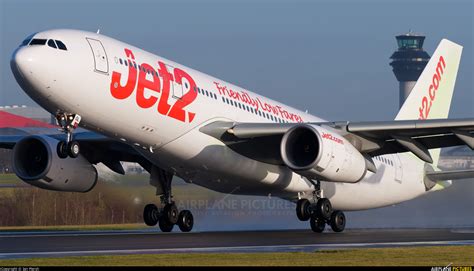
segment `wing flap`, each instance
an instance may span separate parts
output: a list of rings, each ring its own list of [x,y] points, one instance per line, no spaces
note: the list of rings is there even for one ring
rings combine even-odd
[[[388,139],[394,134],[402,136],[408,136],[412,137],[436,134],[451,133],[455,130],[463,131],[465,132],[474,130],[474,119],[433,119],[429,120],[413,120],[369,122],[349,122],[346,128],[348,132],[370,137],[382,139]]]

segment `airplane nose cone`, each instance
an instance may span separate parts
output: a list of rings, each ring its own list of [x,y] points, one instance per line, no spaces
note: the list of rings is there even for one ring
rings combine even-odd
[[[43,84],[41,73],[46,69],[42,67],[40,62],[41,52],[39,52],[37,48],[23,47],[19,47],[13,54],[10,63],[11,69],[17,82],[26,93],[31,96],[37,96],[42,89]]]
[[[16,50],[13,54],[10,63],[12,71],[15,75],[15,77],[20,76],[20,78],[24,78],[27,74],[31,73],[31,67],[34,62],[34,57],[31,52],[30,48],[22,47]]]

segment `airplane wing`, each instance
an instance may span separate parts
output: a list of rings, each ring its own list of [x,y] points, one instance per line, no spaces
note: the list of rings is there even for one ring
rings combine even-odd
[[[426,177],[432,181],[454,180],[463,179],[467,179],[474,178],[474,170],[472,169],[467,169],[465,170],[456,170],[440,171],[436,171],[426,172]]]
[[[211,135],[221,140],[235,151],[258,160],[275,164],[282,164],[280,153],[280,144],[282,137],[289,129],[299,125],[315,125],[329,128],[336,131],[354,144],[359,151],[372,157],[385,154],[406,152],[410,151],[423,160],[432,163],[428,150],[437,148],[466,145],[474,150],[474,119],[432,119],[426,120],[380,121],[376,122],[331,122],[296,124],[256,123],[242,123],[216,122],[201,128],[201,132]]]

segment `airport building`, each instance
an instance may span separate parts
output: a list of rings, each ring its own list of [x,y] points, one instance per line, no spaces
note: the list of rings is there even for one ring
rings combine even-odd
[[[439,163],[439,167],[443,169],[467,169],[474,168],[474,159],[473,150],[466,146],[460,146],[458,147],[446,148],[442,150]]]

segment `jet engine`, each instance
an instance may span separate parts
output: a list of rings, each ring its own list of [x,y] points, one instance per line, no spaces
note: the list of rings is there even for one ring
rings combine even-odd
[[[367,169],[365,158],[352,144],[343,137],[337,133],[328,129],[319,126],[307,124],[302,124],[292,128],[285,133],[282,139],[280,148],[281,156],[285,164],[295,172],[309,178],[334,182],[338,182],[355,183],[359,181],[365,176]]]
[[[98,176],[96,168],[81,155],[76,158],[69,157],[62,159],[58,157],[57,150],[58,140],[47,136],[37,135],[26,137],[16,143],[13,152],[13,169],[17,176],[28,184],[45,189],[50,190],[73,192],[88,192],[96,185]]]

